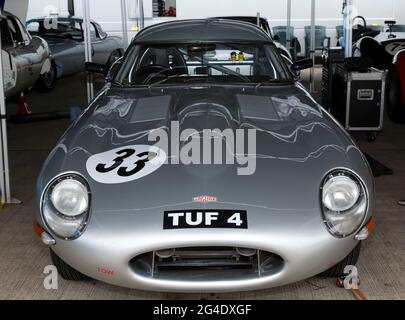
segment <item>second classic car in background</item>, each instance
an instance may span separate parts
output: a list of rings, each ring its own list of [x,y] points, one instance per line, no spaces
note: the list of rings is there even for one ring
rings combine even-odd
[[[32,36],[28,33],[19,19],[10,13],[3,11],[1,14],[1,20],[0,24],[2,48],[1,52],[2,56],[4,79],[4,88],[6,97],[9,98],[35,86],[39,91],[46,92],[54,88],[56,81],[56,77],[52,70],[52,63],[50,50],[47,43],[41,37]]]
[[[84,28],[83,23],[83,19],[74,17],[55,17],[45,17],[32,19],[27,22],[27,28],[31,35],[39,36],[45,39],[49,45],[54,59],[57,76],[59,78],[85,71],[85,49],[83,32]],[[91,35],[93,62],[103,64],[111,65],[117,59],[122,56],[124,52],[122,38],[115,36],[110,36],[104,31],[98,23],[91,21]]]

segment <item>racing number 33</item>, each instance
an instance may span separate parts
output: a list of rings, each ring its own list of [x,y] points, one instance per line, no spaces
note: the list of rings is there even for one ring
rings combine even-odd
[[[90,176],[97,182],[107,184],[113,184],[124,183],[140,179],[151,174],[160,168],[165,162],[167,158],[166,153],[161,149],[156,146],[142,145],[129,145],[92,155],[87,161],[86,164],[86,168]]]
[[[131,170],[128,170],[128,167],[124,166],[120,167],[124,162],[125,159],[129,158],[135,154],[137,150],[128,148],[115,152],[119,156],[112,160],[114,163],[110,166],[104,163],[99,163],[96,167],[96,171],[103,173],[107,173],[119,168],[117,174],[122,177],[128,177],[137,173],[144,168],[146,163],[154,159],[158,155],[154,152],[142,152],[136,155],[139,159],[134,162],[135,167]]]

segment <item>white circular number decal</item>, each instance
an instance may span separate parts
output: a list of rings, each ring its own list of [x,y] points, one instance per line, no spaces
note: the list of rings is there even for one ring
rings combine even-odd
[[[404,50],[405,48],[405,42],[403,41],[401,42],[394,42],[390,43],[385,46],[385,50],[390,54],[394,56],[397,53],[401,50]]]
[[[152,173],[161,167],[165,162],[167,157],[165,152],[161,149],[155,146],[143,145],[132,145],[118,148],[94,155],[87,160],[86,167],[89,174],[95,181],[106,184],[114,184],[123,183],[139,179]]]

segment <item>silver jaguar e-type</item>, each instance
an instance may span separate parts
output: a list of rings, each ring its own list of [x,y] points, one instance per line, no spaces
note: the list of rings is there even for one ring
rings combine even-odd
[[[168,22],[146,28],[135,37],[125,56],[113,65],[107,76],[107,83],[96,98],[66,132],[48,157],[37,182],[37,221],[34,227],[44,243],[49,245],[52,259],[62,277],[73,280],[91,278],[124,287],[160,291],[243,291],[279,286],[317,275],[340,276],[346,265],[355,265],[359,254],[361,241],[366,239],[374,226],[373,176],[363,154],[342,128],[309,94],[293,75],[269,37],[258,27],[243,22],[209,19]],[[292,68],[297,71],[311,66],[311,61],[295,62]],[[106,72],[106,67],[88,63],[87,70]]]

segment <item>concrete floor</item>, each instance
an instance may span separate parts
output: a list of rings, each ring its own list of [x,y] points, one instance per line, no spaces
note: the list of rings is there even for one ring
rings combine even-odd
[[[49,151],[69,124],[68,119],[56,121],[8,126],[12,187],[13,195],[23,201],[22,205],[4,207],[0,212],[0,299],[354,299],[352,292],[335,287],[335,279],[314,278],[283,287],[260,291],[222,294],[173,294],[144,292],[111,286],[97,281],[81,282],[69,282],[59,279],[59,290],[46,290],[43,285],[44,275],[43,268],[51,263],[47,248],[36,238],[32,230],[35,182],[39,170]],[[398,200],[405,197],[405,126],[395,125],[387,120],[384,131],[373,145],[367,142],[364,135],[359,134],[354,137],[363,150],[394,170],[395,175],[376,178],[376,215],[378,223],[376,230],[364,244],[358,265],[361,282],[361,289],[368,299],[405,299],[405,208],[397,205]],[[83,77],[78,76],[60,81],[56,90],[47,96],[33,93],[27,97],[33,112],[60,110],[67,110],[70,105],[85,105],[85,93]],[[8,112],[12,114],[16,109],[15,101],[8,104]]]

